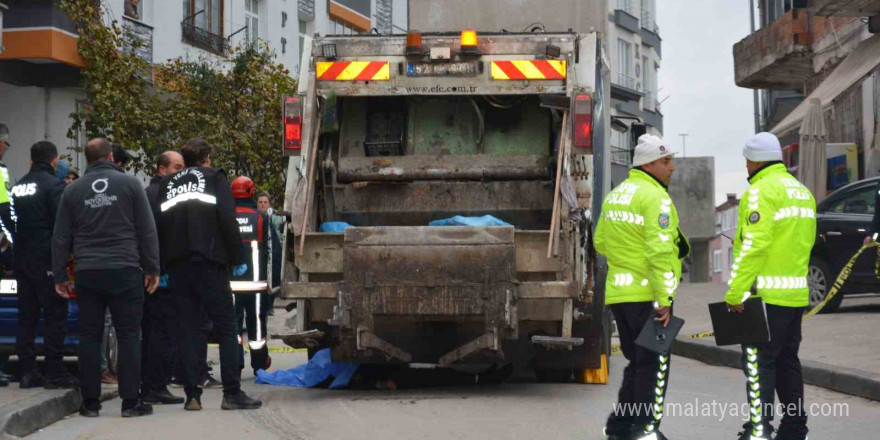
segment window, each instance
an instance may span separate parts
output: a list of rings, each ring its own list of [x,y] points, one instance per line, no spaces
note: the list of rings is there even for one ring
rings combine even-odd
[[[223,36],[223,0],[184,0],[184,13],[185,21],[197,27],[208,31],[216,35]]]
[[[635,81],[632,75],[632,45],[624,40],[620,39],[618,40],[617,61],[618,79],[617,84],[621,86],[633,89],[635,88]]]
[[[824,212],[842,213],[851,214],[864,214],[873,215],[875,210],[875,193],[879,189],[875,186],[872,186],[860,189],[830,204],[826,207]]]
[[[143,20],[143,0],[125,0],[124,7],[124,16],[138,20]]]
[[[252,42],[259,38],[259,0],[245,0],[245,23],[248,28],[247,33],[249,42]]]
[[[348,24],[342,22],[331,18],[329,26],[329,34],[342,35],[353,35],[360,34],[363,32],[354,28]]]
[[[717,273],[722,271],[722,251],[719,249],[715,249],[717,250],[713,250],[713,272]]]
[[[298,45],[299,51],[298,53],[301,58],[303,53],[304,47],[304,41],[307,34],[307,22],[299,19],[299,36]]]

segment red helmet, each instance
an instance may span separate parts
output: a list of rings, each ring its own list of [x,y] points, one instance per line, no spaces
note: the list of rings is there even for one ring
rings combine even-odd
[[[231,183],[231,190],[234,198],[238,199],[247,198],[253,198],[256,191],[255,185],[250,178],[243,176],[238,176]]]

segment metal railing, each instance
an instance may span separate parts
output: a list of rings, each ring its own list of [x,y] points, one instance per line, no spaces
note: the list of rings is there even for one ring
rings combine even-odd
[[[633,4],[633,0],[617,0],[617,7],[616,9],[624,11],[631,15],[635,15],[635,10]]]
[[[618,147],[611,145],[611,155],[610,160],[612,163],[626,166],[630,166],[632,164],[631,157],[631,149],[626,147]]]
[[[641,17],[640,24],[642,28],[659,35],[659,27],[654,19],[653,15],[650,10],[643,8],[641,12]]]
[[[221,36],[199,27],[192,23],[185,21],[181,23],[182,29],[182,40],[191,45],[221,56],[226,56],[229,48],[229,42]]]
[[[634,90],[636,90],[636,85],[635,78],[629,76],[622,72],[618,72],[617,79],[614,84]]]

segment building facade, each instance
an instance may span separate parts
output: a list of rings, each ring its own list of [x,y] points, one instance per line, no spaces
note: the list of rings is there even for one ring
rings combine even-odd
[[[785,148],[787,165],[794,171],[798,167],[799,129],[811,99],[819,99],[823,111],[828,144],[854,145],[857,151],[856,158],[846,160],[846,165],[829,165],[829,169],[843,172],[849,181],[880,175],[880,157],[877,134],[880,111],[880,56],[876,56],[880,43],[874,33],[880,31],[880,1],[818,0],[759,0],[753,15],[755,30],[733,47],[736,82],[738,86],[756,90],[755,109],[756,131],[769,131],[779,136]],[[829,146],[829,159],[834,147]],[[837,187],[829,184],[829,192]]]
[[[663,136],[663,118],[658,97],[658,71],[661,65],[662,51],[659,27],[657,23],[658,0],[608,0],[608,22],[606,39],[611,73],[611,115],[612,121],[611,144],[611,178],[613,186],[624,180],[632,161],[632,151],[639,135],[645,132]],[[644,124],[645,128],[639,128],[638,124]]]
[[[709,242],[715,235],[714,221],[715,193],[714,157],[687,157],[675,159],[676,169],[670,182],[668,192],[679,214],[680,226],[691,245],[691,254],[683,262],[683,279],[687,282],[709,282],[707,274],[711,263],[711,254],[709,250]]]
[[[269,45],[278,62],[288,67],[293,77],[297,77],[304,39],[314,34],[338,34],[367,33],[374,29],[381,33],[404,33],[407,26],[407,0],[103,0],[107,25],[114,20],[132,31],[145,45],[137,54],[152,63],[161,63],[175,58],[192,59],[207,58],[221,61],[227,58],[230,48],[251,41],[261,40]],[[10,127],[10,140],[15,147],[7,152],[4,158],[14,181],[28,172],[29,146],[40,140],[52,141],[62,150],[83,145],[87,141],[78,135],[67,137],[71,123],[69,115],[87,102],[81,86],[80,70],[85,64],[77,51],[78,33],[72,22],[53,0],[36,0],[4,4],[0,1],[0,120]],[[82,172],[86,166],[82,155],[72,161],[71,168]]]
[[[737,225],[737,214],[739,202],[735,194],[727,194],[727,200],[722,204],[715,208],[715,235],[709,242],[709,253],[711,260],[710,270],[708,275],[710,280],[715,283],[727,283],[730,278],[731,266],[733,262],[733,242],[735,237]]]

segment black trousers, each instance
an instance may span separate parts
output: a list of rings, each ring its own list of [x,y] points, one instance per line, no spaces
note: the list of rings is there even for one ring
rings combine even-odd
[[[46,376],[51,379],[62,375],[64,371],[62,363],[64,342],[66,331],[68,307],[67,301],[56,294],[53,279],[48,276],[33,278],[18,270],[16,277],[18,292],[18,317],[16,346],[22,375],[36,372],[36,356],[35,345],[36,333],[42,311],[43,319],[43,345],[46,363]]]
[[[618,404],[609,416],[605,426],[607,435],[627,436],[634,434],[640,435],[658,430],[661,421],[669,375],[669,356],[662,356],[645,349],[635,344],[635,340],[646,323],[655,317],[653,303],[647,302],[612,304],[610,308],[616,320],[622,352],[629,363],[624,369],[623,382],[618,394]]]
[[[236,328],[239,335],[242,333],[244,324],[246,325],[249,342],[256,342],[267,339],[267,314],[270,301],[266,292],[259,292],[259,313],[257,313],[257,293],[243,293],[235,295]],[[266,368],[266,363],[268,356],[268,345],[264,344],[260,349],[251,349],[251,366],[255,371]],[[239,367],[244,369],[244,347],[242,345],[239,351]],[[260,330],[260,334],[258,339],[257,330],[258,326]],[[258,317],[260,324],[256,323]]]
[[[177,321],[176,304],[170,290],[166,288],[159,288],[151,295],[147,295],[144,302],[144,314],[142,324],[142,378],[141,389],[142,393],[164,391],[172,375],[175,358],[178,354],[177,339],[174,335],[179,333]]]
[[[808,432],[804,398],[804,390],[801,366],[798,356],[799,346],[802,338],[801,325],[805,309],[779,306],[766,304],[766,309],[771,341],[751,346],[743,346],[742,364],[747,380],[746,395],[752,410],[750,422],[754,435],[760,436],[759,432],[763,431],[763,435],[769,435],[770,425],[774,418],[775,390],[783,407],[783,412],[776,438],[780,440],[804,440]]]
[[[143,272],[137,268],[106,270],[82,270],[77,272],[76,289],[79,312],[80,337],[79,356],[80,379],[83,401],[87,404],[98,402],[101,390],[100,371],[101,346],[104,330],[105,311],[109,308],[116,333],[118,348],[118,363],[117,370],[120,396],[127,401],[136,400],[139,395],[141,368],[141,347],[140,334],[144,303]]]
[[[213,325],[203,310],[199,310],[202,320],[202,333],[201,337],[204,339],[204,343],[199,345],[197,356],[197,370],[200,379],[206,375],[209,371],[207,364],[207,346],[210,335],[212,331]],[[176,352],[172,362],[172,377],[182,381],[185,376],[182,359],[183,355],[183,348],[179,341],[176,345]],[[177,341],[182,338],[183,332],[179,318],[175,321],[174,330]],[[176,300],[173,300],[174,307],[178,306]]]
[[[238,394],[240,390],[237,338],[235,326],[235,314],[229,282],[229,273],[227,268],[204,260],[198,261],[184,260],[169,264],[169,274],[172,292],[177,304],[182,334],[181,346],[185,389],[187,397],[199,397],[202,392],[197,383],[200,378],[198,365],[200,354],[206,344],[205,333],[203,328],[204,318],[199,310],[204,310],[213,325],[212,331],[216,334],[220,348],[221,378],[225,395]]]

